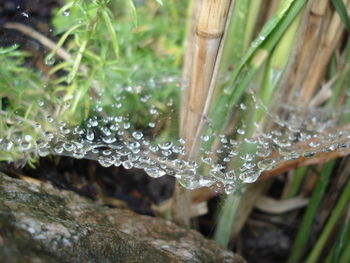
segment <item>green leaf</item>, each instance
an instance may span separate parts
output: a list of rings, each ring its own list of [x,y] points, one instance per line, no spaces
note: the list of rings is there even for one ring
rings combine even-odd
[[[19,46],[20,45],[17,44],[13,45],[9,47],[6,48],[0,47],[0,55],[8,55],[6,54],[10,53],[19,47]]]
[[[343,1],[341,0],[332,0],[332,3],[335,8],[336,12],[337,11],[345,26],[346,30],[350,33],[350,20],[349,16],[347,12],[347,9]]]
[[[137,26],[138,23],[137,18],[137,13],[136,8],[133,2],[133,0],[128,0],[127,2],[130,9],[134,25],[135,26]]]

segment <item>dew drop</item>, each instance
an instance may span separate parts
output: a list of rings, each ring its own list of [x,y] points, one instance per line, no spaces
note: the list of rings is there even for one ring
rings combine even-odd
[[[94,137],[94,133],[92,131],[88,130],[87,130],[86,135],[86,139],[90,141],[93,141],[95,136]]]
[[[241,135],[244,135],[245,134],[245,130],[243,129],[237,129],[237,133]]]
[[[98,159],[99,164],[104,167],[109,167],[113,165],[114,164],[114,160],[111,158],[107,158],[103,156],[99,156]]]
[[[77,148],[73,143],[65,142],[63,145],[63,147],[66,151],[71,152],[75,150]]]
[[[320,146],[320,143],[315,141],[313,141],[309,143],[309,146],[315,148]]]
[[[50,54],[46,56],[44,60],[44,63],[49,66],[53,65],[55,62],[55,60],[54,55]]]
[[[20,150],[24,151],[28,151],[31,147],[31,143],[26,141],[24,141],[20,143]]]
[[[66,10],[61,14],[66,17],[70,15],[70,10],[66,9],[68,10]]]
[[[122,164],[125,169],[130,169],[134,167],[132,166],[134,166],[132,162],[128,160],[127,160],[123,162],[122,163]]]
[[[143,135],[143,133],[141,132],[136,131],[132,133],[132,136],[137,140],[138,140],[142,139]]]
[[[146,173],[150,176],[154,178],[158,178],[164,176],[166,174],[165,171],[162,170],[157,168],[146,168],[144,169]]]
[[[49,114],[46,118],[47,122],[49,123],[53,123],[54,122],[54,118],[50,115]]]
[[[169,150],[173,145],[173,143],[169,141],[170,142],[166,142],[158,144],[159,148],[163,150]]]
[[[209,140],[209,136],[208,135],[205,135],[201,136],[201,139],[203,142],[207,142]]]
[[[111,144],[115,142],[116,140],[116,138],[111,136],[105,136],[107,137],[103,137],[102,140],[103,142],[107,144]]]

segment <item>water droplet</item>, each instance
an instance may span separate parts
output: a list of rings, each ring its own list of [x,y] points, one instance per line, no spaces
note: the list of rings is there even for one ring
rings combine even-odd
[[[245,104],[241,103],[240,106],[240,107],[242,110],[246,110],[247,108]]]
[[[54,118],[50,115],[49,114],[46,118],[47,122],[49,123],[53,123],[54,122]]]
[[[144,169],[146,173],[150,176],[154,178],[158,178],[164,176],[166,174],[163,170],[156,168],[146,168]]]
[[[62,15],[67,17],[68,16],[70,15],[70,10],[68,9],[66,10],[62,13]]]
[[[112,154],[112,151],[108,149],[104,150],[103,149],[102,153],[104,156],[108,156]]]
[[[130,128],[131,126],[132,125],[128,122],[127,122],[123,124],[124,129],[126,129],[126,130]]]
[[[243,129],[237,129],[237,133],[241,135],[244,135],[245,134],[245,130]]]
[[[0,144],[1,148],[5,150],[6,151],[10,151],[13,146],[13,142],[7,139],[0,139]]]
[[[62,154],[64,150],[63,145],[63,143],[57,143],[54,147],[54,152],[57,154]]]
[[[46,130],[43,134],[45,138],[49,141],[52,141],[54,138],[54,134],[51,132],[47,131]]]
[[[116,138],[111,136],[106,136],[108,137],[104,137],[103,136],[102,141],[107,144],[111,144],[115,142],[116,140]]]
[[[203,135],[202,137],[201,135],[201,139],[203,142],[207,142],[208,141],[210,137],[207,135]]]
[[[90,141],[93,141],[95,136],[94,137],[94,132],[90,131],[92,130],[87,130],[86,135],[86,139]]]
[[[258,162],[258,167],[263,170],[269,170],[274,168],[276,163],[277,162],[273,159],[268,158],[263,160],[262,160]]]
[[[63,145],[63,147],[66,151],[71,152],[75,150],[77,148],[75,144],[74,146],[74,144],[69,142],[65,142]]]
[[[130,169],[134,167],[132,166],[134,166],[132,162],[128,160],[127,160],[123,162],[122,163],[122,164],[125,169]]]
[[[109,167],[113,165],[114,164],[114,160],[112,158],[101,156],[98,157],[98,162],[99,162],[101,166],[105,167]]]
[[[247,183],[253,183],[258,179],[259,175],[258,173],[254,173],[244,172],[245,173],[241,173],[239,177],[242,182]]]
[[[309,146],[315,148],[320,146],[320,143],[316,141],[313,141],[309,143]]]
[[[163,150],[169,150],[173,145],[173,143],[169,141],[170,142],[166,142],[158,144],[159,148]]]
[[[55,59],[53,54],[50,54],[46,56],[44,60],[44,63],[49,66],[53,65],[55,63]]]
[[[37,151],[39,155],[39,156],[43,157],[47,156],[50,152],[50,148],[49,148],[47,143],[43,142],[42,142],[38,144],[38,148]]]
[[[33,139],[32,136],[27,134],[27,135],[24,136],[24,139],[29,142]]]
[[[31,147],[31,143],[26,141],[24,141],[20,143],[20,150],[24,151],[28,151]]]
[[[153,128],[157,125],[156,124],[155,122],[149,122],[148,126],[149,124],[149,127]]]
[[[141,132],[136,131],[132,133],[132,136],[137,140],[138,140],[142,139],[143,135],[143,133]]]

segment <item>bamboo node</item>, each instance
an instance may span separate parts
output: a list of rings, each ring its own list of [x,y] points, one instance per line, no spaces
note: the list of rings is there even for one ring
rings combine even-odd
[[[221,37],[223,34],[223,32],[214,33],[210,33],[197,29],[196,32],[197,35],[207,39],[216,39],[221,38]]]

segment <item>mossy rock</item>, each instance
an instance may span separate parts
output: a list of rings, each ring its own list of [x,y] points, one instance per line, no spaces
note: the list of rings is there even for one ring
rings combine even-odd
[[[0,262],[31,262],[35,263],[46,262],[150,262],[233,262],[240,263],[245,261],[240,257],[221,247],[213,241],[207,239],[195,231],[182,228],[171,222],[158,218],[139,215],[125,209],[110,208],[101,206],[72,192],[55,189],[49,184],[36,185],[17,179],[12,178],[0,173]]]

